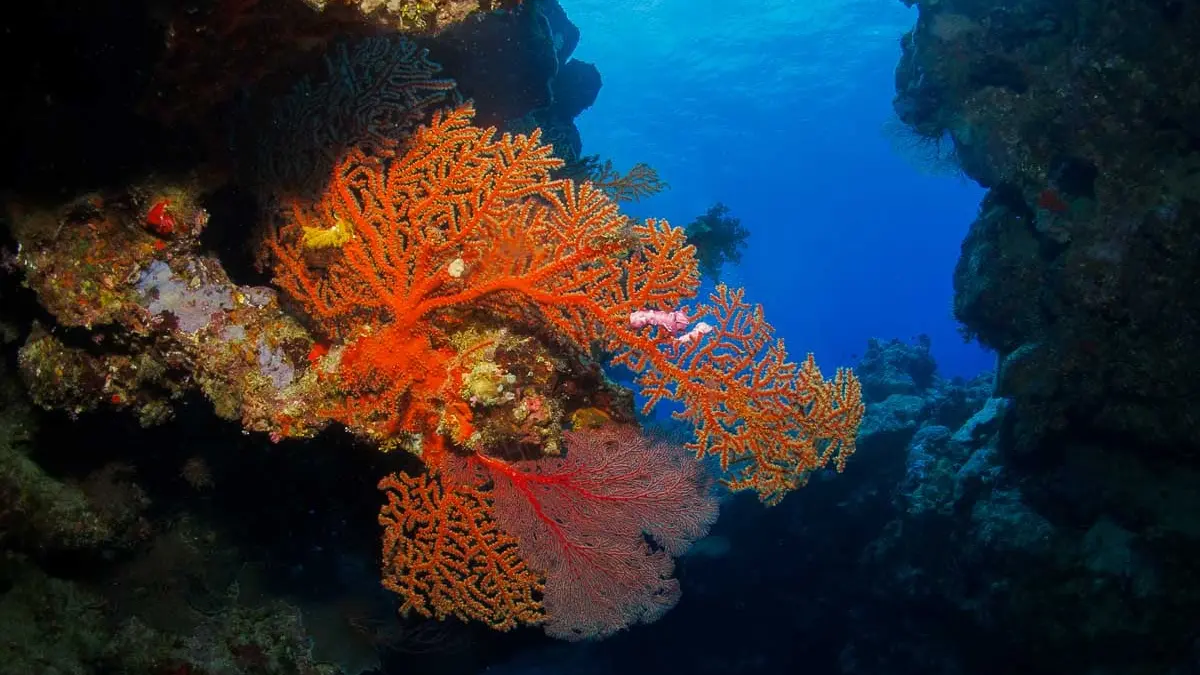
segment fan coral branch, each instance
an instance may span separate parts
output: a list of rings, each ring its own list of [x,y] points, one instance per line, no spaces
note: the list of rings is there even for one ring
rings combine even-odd
[[[699,284],[695,251],[681,230],[659,221],[632,222],[598,186],[550,178],[559,165],[536,131],[528,136],[502,135],[469,125],[473,110],[465,106],[436,116],[409,139],[403,158],[349,152],[317,205],[292,204],[290,220],[271,243],[277,282],[339,346],[336,374],[344,402],[333,414],[347,425],[384,443],[406,434],[423,440],[422,457],[437,478],[391,478],[380,484],[390,498],[379,521],[386,526],[383,572],[408,609],[430,615],[479,619],[498,629],[545,619],[549,633],[569,638],[601,637],[638,621],[651,621],[673,604],[678,592],[670,558],[703,533],[716,513],[693,463],[681,464],[663,448],[647,444],[632,431],[590,430],[568,436],[567,456],[516,463],[489,454],[474,438],[471,403],[461,394],[472,348],[455,342],[455,331],[473,321],[539,333],[580,352],[598,343],[639,373],[650,408],[663,399],[679,400],[698,434],[691,451],[719,457],[734,489],[752,489],[772,504],[821,466],[843,467],[863,412],[858,382],[847,370],[825,382],[812,359],[791,364],[759,308],[744,303],[742,293],[721,286],[690,331],[680,334],[690,313],[679,304],[694,295]]]
[[[698,318],[709,318],[710,336],[681,343],[666,336],[628,336],[630,347],[616,358],[641,373],[639,381],[647,398],[646,413],[664,398],[682,402],[686,408],[675,416],[690,422],[696,429],[696,439],[686,446],[699,456],[718,456],[723,470],[733,472],[728,484],[734,490],[753,490],[768,504],[778,503],[786,493],[803,485],[812,471],[831,465],[840,472],[855,448],[856,434],[864,412],[860,383],[849,369],[839,369],[831,382],[823,378],[811,355],[800,365],[788,361],[783,341],[776,339],[759,306],[744,302],[744,291],[720,285]]]
[[[623,325],[629,313],[646,306],[672,306],[693,295],[698,282],[694,256],[680,229],[652,221],[633,227],[599,188],[550,179],[550,171],[560,165],[538,135],[494,137],[496,131],[469,126],[473,110],[469,105],[437,116],[413,135],[404,158],[389,163],[355,150],[342,162],[322,200],[313,208],[293,204],[291,222],[270,245],[276,258],[276,280],[331,337],[349,342],[339,370],[349,399],[337,418],[382,440],[405,431],[436,442],[436,428],[445,425],[447,372],[453,365],[443,325],[455,312],[484,310],[500,320],[545,330],[585,350],[594,340],[611,340],[613,325]],[[322,239],[315,231],[338,228],[340,246],[315,249],[304,242]],[[460,410],[452,421],[452,437],[460,443],[471,434],[466,411]]]
[[[496,522],[518,538],[521,554],[533,568],[546,574],[544,599],[547,615],[546,633],[566,639],[598,639],[633,624],[656,621],[678,601],[680,590],[673,576],[673,557],[682,554],[692,542],[704,536],[717,515],[717,504],[708,491],[699,466],[674,447],[646,440],[632,427],[611,425],[566,434],[567,456],[515,463],[475,454],[454,472],[469,482],[491,484]],[[477,472],[473,475],[462,473],[466,462]]]
[[[603,164],[590,166],[590,181],[602,189],[614,200],[620,202],[636,202],[664,191],[670,186],[659,177],[657,170],[645,163],[637,163],[623,176],[614,167],[611,160],[605,160]]]
[[[374,36],[337,42],[326,53],[323,77],[301,79],[289,94],[274,102],[269,120],[246,133],[256,144],[254,180],[271,192],[286,194],[315,194],[321,189],[341,155],[350,147],[358,147],[367,154],[392,155],[400,143],[434,109],[460,100],[453,80],[437,76],[442,67],[430,60],[426,50],[402,36]]]
[[[602,638],[638,622],[653,623],[677,602],[681,590],[673,576],[673,559],[706,533],[717,515],[717,504],[699,467],[676,448],[644,439],[634,427],[611,425],[566,434],[567,455],[515,463],[480,454],[452,458],[436,477],[393,475],[379,484],[389,497],[378,522],[384,526],[383,567],[384,585],[403,599],[402,610],[440,618],[451,616],[482,621],[503,631],[520,624],[544,623],[549,635],[572,640]]]
[[[491,506],[486,494],[473,487],[458,484],[448,488],[427,475],[417,476],[391,475],[378,485],[389,497],[378,518],[385,531],[383,542],[383,584],[402,598],[401,612],[414,611],[424,616],[442,619],[452,615],[464,620],[480,620],[496,630],[508,630],[521,624],[538,624],[545,618],[539,598],[542,588],[539,576],[530,570],[518,554],[516,539],[498,529],[491,515]]]

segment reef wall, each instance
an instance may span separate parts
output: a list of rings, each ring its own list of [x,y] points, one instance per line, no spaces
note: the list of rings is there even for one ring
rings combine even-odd
[[[1200,93],[1193,76],[1200,56],[1200,12],[1185,2],[971,2],[953,0],[916,3],[920,11],[916,27],[903,38],[894,109],[916,134],[933,142],[948,138],[963,172],[989,190],[964,242],[955,277],[955,313],[970,335],[1001,354],[998,394],[1013,398],[1016,408],[1009,449],[1032,454],[1060,435],[1120,438],[1161,454],[1200,443],[1200,419],[1194,413],[1200,394],[1191,375],[1200,369],[1197,281],[1200,244]]]
[[[903,536],[927,541],[928,552],[949,541],[972,540],[949,571],[930,571],[949,564],[932,558],[914,566],[941,580],[925,591],[968,610],[982,634],[1008,635],[1016,655],[1033,666],[1064,672],[1191,672],[1195,668],[1192,623],[1200,593],[1190,568],[1200,549],[1195,526],[1200,391],[1195,382],[1200,366],[1200,95],[1194,75],[1200,62],[1200,8],[1189,2],[931,0],[906,3],[919,9],[916,26],[902,38],[893,108],[919,141],[950,151],[962,172],[988,190],[964,240],[956,271],[954,310],[968,336],[999,352],[993,398],[979,420],[991,439],[983,455],[952,450],[979,434],[917,433],[909,464],[943,473],[940,463],[915,461],[920,454],[951,459],[953,491],[938,499],[927,489],[906,490]]]

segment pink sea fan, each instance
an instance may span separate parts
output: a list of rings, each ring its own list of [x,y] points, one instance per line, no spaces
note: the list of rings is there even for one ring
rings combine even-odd
[[[528,463],[509,463],[479,455],[462,461],[457,470],[486,472],[493,483],[494,516],[500,527],[517,537],[523,558],[546,575],[544,602],[547,618],[545,629],[550,636],[571,640],[602,638],[638,622],[654,622],[676,603],[681,593],[673,572],[673,557],[682,554],[692,542],[706,535],[717,514],[717,505],[700,466],[678,448],[644,438],[634,427],[612,426],[566,433],[566,456],[546,458]]]

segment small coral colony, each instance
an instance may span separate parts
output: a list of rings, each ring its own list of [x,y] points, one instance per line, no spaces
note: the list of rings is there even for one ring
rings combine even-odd
[[[621,214],[618,203],[662,189],[656,174],[643,164],[623,177],[608,168],[571,172],[539,128],[518,136],[475,124],[476,110],[415,43],[393,33],[341,43],[329,51],[326,76],[305,78],[273,101],[271,130],[256,138],[250,178],[262,201],[258,261],[272,274],[274,288],[238,285],[199,240],[211,220],[203,205],[212,177],[149,178],[115,193],[88,193],[53,209],[10,205],[27,281],[59,326],[107,329],[107,339],[125,342],[119,355],[83,357],[48,331],[32,336],[20,358],[38,402],[76,413],[106,405],[129,412],[148,425],[169,417],[171,402],[183,388],[200,391],[220,415],[273,442],[310,438],[334,424],[383,451],[412,453],[424,468],[381,477],[382,583],[400,598],[403,612],[480,621],[500,631],[534,623],[565,639],[595,639],[663,615],[680,597],[672,560],[705,534],[717,515],[716,490],[751,491],[773,505],[822,467],[844,468],[863,414],[859,382],[848,369],[825,379],[811,356],[793,361],[758,306],[724,284],[699,302],[700,255],[683,230],[660,220],[639,221]],[[638,419],[667,404],[690,439],[680,445],[644,432]],[[635,411],[632,392],[605,377],[602,363],[627,367],[646,403]]]

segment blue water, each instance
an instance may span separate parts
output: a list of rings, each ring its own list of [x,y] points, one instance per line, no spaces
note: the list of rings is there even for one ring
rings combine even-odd
[[[641,160],[655,167],[672,189],[627,209],[634,217],[658,216],[684,226],[716,201],[724,202],[752,233],[740,267],[723,273],[729,283],[746,286],[749,298],[765,305],[768,317],[797,359],[812,350],[824,368],[851,363],[870,337],[908,339],[920,333],[929,334],[942,374],[970,376],[993,366],[994,357],[959,337],[952,315],[952,274],[961,241],[983,195],[977,186],[959,178],[929,175],[896,150],[893,136],[885,132],[893,118],[890,105],[899,38],[914,22],[916,13],[895,0],[762,0],[740,3],[712,0],[561,0],[583,36],[575,57],[597,64],[604,82],[597,104],[578,119],[586,154],[600,154],[624,170]]]

